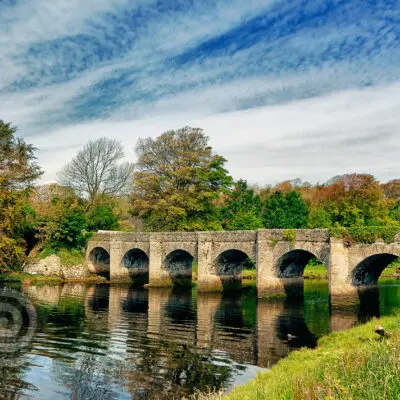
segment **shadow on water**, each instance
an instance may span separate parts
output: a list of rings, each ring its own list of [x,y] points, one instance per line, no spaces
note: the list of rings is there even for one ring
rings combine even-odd
[[[60,398],[83,398],[88,399],[111,398],[177,398],[189,395],[195,390],[207,390],[211,388],[229,388],[254,377],[259,369],[272,366],[292,350],[305,346],[314,348],[319,337],[333,330],[345,329],[359,322],[363,322],[375,316],[387,315],[400,305],[400,281],[386,281],[377,289],[360,292],[359,303],[330,303],[326,282],[305,282],[303,299],[291,298],[268,300],[257,299],[254,289],[220,293],[199,293],[194,289],[179,290],[173,289],[140,288],[130,285],[99,284],[95,285],[72,284],[55,286],[22,287],[26,295],[35,306],[38,318],[37,330],[30,345],[12,357],[0,351],[0,398],[13,398],[5,396],[48,398],[50,393],[58,394]]]

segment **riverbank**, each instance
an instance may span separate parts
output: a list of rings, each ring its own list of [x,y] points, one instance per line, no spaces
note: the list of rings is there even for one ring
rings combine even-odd
[[[345,331],[332,333],[320,339],[316,349],[303,349],[293,352],[287,357],[278,362],[270,371],[260,373],[255,379],[244,385],[237,387],[228,395],[211,395],[200,397],[206,399],[246,400],[255,399],[337,399],[376,399],[380,398],[395,399],[400,398],[400,329],[400,313],[395,316],[376,319]],[[381,325],[394,334],[390,340],[381,339],[374,331],[377,324]]]
[[[89,276],[85,278],[66,279],[56,276],[33,275],[22,272],[8,272],[0,274],[0,282],[15,283],[19,283],[37,285],[57,285],[61,283],[73,282],[88,283],[95,283],[106,282],[106,278],[99,276]]]

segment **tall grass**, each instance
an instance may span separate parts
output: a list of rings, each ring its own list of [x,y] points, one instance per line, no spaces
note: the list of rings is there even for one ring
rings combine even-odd
[[[303,349],[293,352],[286,358],[282,360],[269,371],[260,374],[248,384],[236,388],[225,398],[235,400],[258,399],[285,399],[289,400],[318,399],[400,399],[400,314],[394,317],[386,317],[379,320],[373,320],[366,324],[358,326],[347,331],[334,333],[320,339],[317,350]],[[390,340],[381,339],[374,331],[374,327],[378,323],[394,333]],[[215,394],[212,398],[217,399],[223,396]]]

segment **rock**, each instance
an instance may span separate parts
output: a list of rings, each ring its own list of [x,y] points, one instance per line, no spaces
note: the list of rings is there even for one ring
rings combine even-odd
[[[68,280],[79,279],[87,278],[89,276],[89,272],[88,268],[85,264],[83,265],[77,265],[69,267],[63,266],[62,267],[63,278]]]
[[[67,267],[62,265],[60,257],[56,255],[51,255],[43,259],[33,262],[29,264],[24,266],[24,272],[32,275],[53,276],[59,277],[68,280],[88,278],[89,272],[88,268],[86,264],[80,265],[71,266]]]
[[[63,277],[61,261],[60,257],[56,255],[50,255],[50,256],[27,265],[26,264],[24,268],[24,272],[30,274],[35,275],[52,276]]]

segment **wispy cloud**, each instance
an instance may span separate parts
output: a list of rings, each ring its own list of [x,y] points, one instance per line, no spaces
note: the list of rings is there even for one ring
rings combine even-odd
[[[395,146],[399,144],[398,119],[400,68],[400,8],[397,0],[378,0],[367,4],[361,0],[302,0],[294,2],[279,0],[208,0],[204,1],[138,0],[133,3],[127,0],[54,0],[18,0],[0,3],[0,117],[18,124],[21,133],[43,149],[42,158],[50,178],[84,141],[101,134],[117,136],[127,144],[127,154],[138,136],[153,135],[191,122],[204,127],[219,150],[230,159],[230,167],[235,175],[266,182],[302,175],[315,180],[351,169],[367,168],[383,178],[394,176],[399,165],[391,155]],[[50,151],[57,142],[57,157],[52,160]],[[366,160],[373,154],[381,160],[375,164]],[[328,153],[324,160],[317,157],[323,152]],[[319,158],[318,170],[311,163]],[[289,154],[296,158],[293,167]],[[69,149],[60,150],[62,143]],[[351,148],[352,158],[346,158]]]

